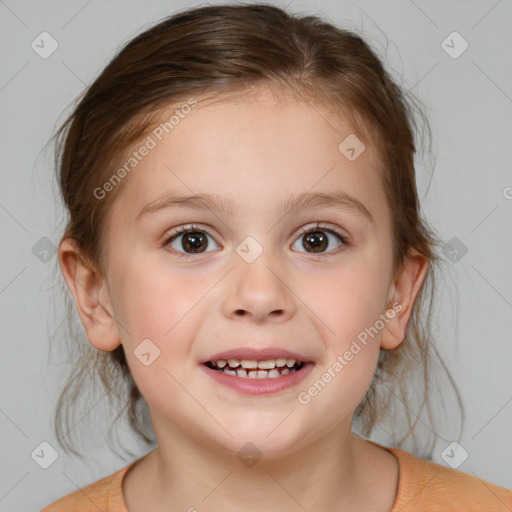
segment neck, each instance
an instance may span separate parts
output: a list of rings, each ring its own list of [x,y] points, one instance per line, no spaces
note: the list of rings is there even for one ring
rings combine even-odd
[[[319,438],[298,450],[291,449],[287,455],[271,458],[259,457],[245,442],[241,454],[226,450],[219,450],[218,446],[207,446],[175,431],[159,442],[159,446],[149,455],[154,484],[151,489],[152,510],[169,510],[169,503],[177,510],[267,511],[288,509],[323,510],[352,510],[351,505],[358,504],[353,510],[361,510],[359,495],[364,496],[367,490],[360,486],[361,472],[356,470],[360,465],[361,443],[367,443],[350,433],[351,423],[331,431],[328,437]],[[246,455],[256,455],[253,461]]]

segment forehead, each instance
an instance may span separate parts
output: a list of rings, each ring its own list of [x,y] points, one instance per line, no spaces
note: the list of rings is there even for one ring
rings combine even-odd
[[[356,136],[348,121],[316,104],[298,100],[291,96],[277,96],[266,89],[260,89],[253,94],[205,101],[198,99],[194,107],[180,109],[180,104],[174,105],[146,135],[122,156],[125,163],[130,158],[138,158],[135,171],[126,174],[121,194],[116,198],[112,212],[122,213],[123,218],[133,220],[142,208],[166,192],[179,194],[210,193],[224,197],[239,210],[259,214],[263,206],[268,213],[270,203],[307,192],[342,190],[359,198],[376,217],[382,216],[386,209],[376,148]],[[139,150],[145,146],[150,147],[141,158]]]

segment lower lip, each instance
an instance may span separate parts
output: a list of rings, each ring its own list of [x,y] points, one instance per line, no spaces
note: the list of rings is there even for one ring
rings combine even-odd
[[[229,375],[219,371],[210,368],[204,364],[199,365],[212,379],[219,383],[232,388],[242,393],[254,395],[277,393],[295,386],[305,378],[309,374],[315,364],[310,362],[304,364],[300,370],[274,378],[266,378],[262,379],[250,378],[246,378]]]

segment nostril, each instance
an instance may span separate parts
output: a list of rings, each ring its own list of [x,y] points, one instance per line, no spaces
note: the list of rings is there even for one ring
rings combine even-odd
[[[280,309],[279,310],[275,310],[270,313],[270,315],[276,316],[280,316],[284,314],[284,310]],[[245,316],[247,313],[247,311],[242,309],[238,309],[240,310],[236,310],[235,313],[238,316]]]

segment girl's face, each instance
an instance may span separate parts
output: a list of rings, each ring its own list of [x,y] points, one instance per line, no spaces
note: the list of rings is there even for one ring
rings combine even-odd
[[[108,270],[104,283],[106,309],[112,313],[114,329],[91,341],[98,349],[111,350],[122,343],[134,380],[148,403],[159,444],[170,442],[178,432],[207,446],[239,452],[249,441],[267,456],[288,454],[332,431],[350,433],[352,416],[372,381],[380,347],[394,348],[402,341],[408,314],[399,313],[400,289],[392,275],[391,213],[382,188],[378,154],[368,145],[363,149],[349,125],[319,107],[290,100],[278,102],[269,91],[261,88],[259,96],[249,99],[198,106],[180,111],[179,122],[154,131],[126,155],[138,160],[123,179],[121,192],[111,210],[105,234]],[[310,363],[304,377],[285,390],[254,394],[221,382],[203,365],[221,352],[250,348],[258,350],[270,348],[293,352]],[[202,195],[203,200],[174,202],[173,197]],[[301,197],[314,198],[292,209],[293,203]],[[178,229],[190,227],[195,234],[177,234]]]

